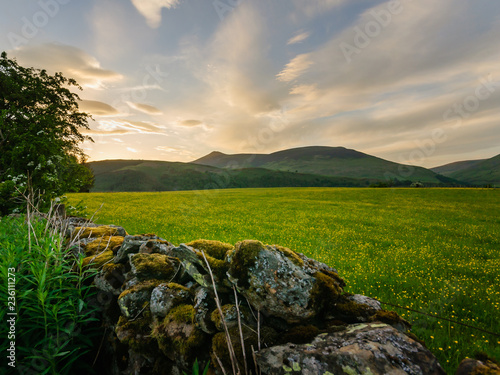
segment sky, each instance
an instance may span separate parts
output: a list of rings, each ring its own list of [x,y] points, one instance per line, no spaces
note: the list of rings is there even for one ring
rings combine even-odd
[[[82,145],[90,160],[125,159],[192,161],[216,150],[225,153],[268,153],[301,146],[342,146],[396,162],[432,167],[460,160],[488,158],[500,153],[500,1],[494,0],[92,0],[0,0],[0,49],[23,65],[58,72],[75,79],[82,87],[80,109],[91,114],[90,129],[83,131],[95,140]]]

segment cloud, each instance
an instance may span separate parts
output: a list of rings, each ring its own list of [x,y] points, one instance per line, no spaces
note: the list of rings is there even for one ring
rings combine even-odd
[[[61,72],[68,78],[74,79],[83,86],[94,88],[100,88],[104,87],[106,82],[113,82],[123,79],[122,75],[111,70],[103,69],[97,59],[76,47],[62,44],[50,43],[37,45],[33,44],[23,46],[8,53],[16,57],[21,65],[28,66],[32,66],[39,69],[46,69],[49,73]]]
[[[148,24],[151,28],[156,28],[160,26],[162,17],[161,12],[163,7],[168,9],[174,8],[179,4],[179,0],[131,0],[133,4],[139,12],[145,17]]]
[[[92,115],[101,116],[110,116],[110,117],[119,115],[118,110],[111,106],[105,103],[99,101],[87,100],[82,100],[79,104],[79,108],[82,112],[86,112]]]
[[[126,103],[132,108],[144,113],[152,115],[161,115],[162,111],[157,108],[156,107],[145,104],[129,102]]]
[[[180,125],[188,127],[192,127],[200,125],[204,124],[203,123],[203,122],[198,120],[194,120],[190,119],[192,120],[184,120],[179,123]]]
[[[114,119],[112,120],[100,120],[93,123],[90,130],[85,130],[84,133],[88,135],[114,135],[137,134],[165,134],[165,129],[154,123],[145,121],[134,121],[122,119]]]
[[[303,32],[301,33],[296,35],[288,40],[287,45],[290,45],[300,43],[304,41],[310,36],[310,32]]]
[[[313,61],[310,59],[310,54],[301,54],[292,59],[278,75],[277,73],[277,78],[279,81],[288,82],[294,80],[304,73],[312,64],[313,66]]]
[[[130,147],[127,147],[126,149],[131,152],[135,153],[139,152],[135,149]]]

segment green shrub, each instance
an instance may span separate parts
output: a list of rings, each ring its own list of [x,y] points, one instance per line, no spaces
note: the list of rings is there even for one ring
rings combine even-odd
[[[0,286],[0,300],[6,305],[13,288],[9,289],[7,280],[15,275],[15,304],[9,304],[16,313],[15,337],[7,342],[2,340],[2,353],[6,352],[11,341],[15,341],[16,357],[16,369],[24,374],[73,374],[77,365],[80,371],[89,366],[78,359],[90,351],[92,334],[88,327],[91,322],[97,320],[95,316],[97,309],[88,304],[95,293],[87,280],[95,271],[83,270],[81,257],[76,257],[64,247],[62,237],[48,225],[47,221],[35,217],[27,222],[24,217],[16,218],[5,217],[0,219],[0,258],[2,282]],[[2,308],[0,312],[0,320],[5,323],[13,311]],[[89,367],[85,372],[93,373]],[[8,334],[2,334],[3,339]]]

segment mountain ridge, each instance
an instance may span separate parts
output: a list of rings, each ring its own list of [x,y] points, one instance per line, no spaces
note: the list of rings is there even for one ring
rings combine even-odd
[[[267,154],[227,154],[217,151],[208,154],[191,162],[195,164],[207,165],[219,168],[243,168],[256,167],[279,171],[286,171],[327,176],[333,176],[351,178],[363,178],[385,180],[390,179],[406,180],[433,183],[439,183],[443,180],[434,172],[422,167],[404,165],[393,162],[355,150],[343,147],[309,146],[283,150]]]

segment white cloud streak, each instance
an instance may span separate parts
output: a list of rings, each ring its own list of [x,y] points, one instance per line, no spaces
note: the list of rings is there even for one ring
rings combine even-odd
[[[148,24],[151,28],[157,28],[160,26],[162,18],[161,12],[163,8],[168,8],[166,9],[175,8],[179,4],[179,0],[131,0],[133,5],[135,6],[139,13],[140,13],[145,17]]]

